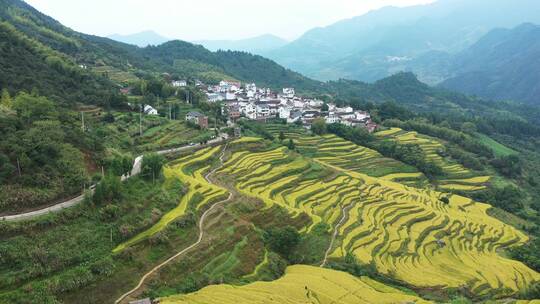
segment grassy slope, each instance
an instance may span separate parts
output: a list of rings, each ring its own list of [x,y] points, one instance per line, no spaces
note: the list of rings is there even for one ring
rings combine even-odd
[[[117,281],[113,286],[125,289],[131,281],[117,277],[128,272],[133,276],[148,268],[155,262],[168,254],[164,247],[158,243],[153,247],[143,251],[134,253],[129,259],[112,256],[111,250],[117,243],[158,220],[161,213],[172,208],[182,195],[181,184],[172,184],[168,187],[164,187],[160,184],[153,185],[135,177],[125,184],[124,197],[121,201],[104,206],[96,206],[85,204],[56,215],[51,215],[34,222],[26,223],[8,223],[2,224],[0,243],[0,250],[3,254],[3,258],[0,262],[0,283],[0,303],[20,303],[36,301],[46,302],[46,298],[51,299],[56,296],[79,290],[98,281],[115,277]],[[170,231],[171,244],[181,244],[192,237],[188,227],[184,231]]]
[[[482,143],[491,148],[494,152],[496,156],[506,156],[518,153],[514,150],[496,141],[490,137],[484,134],[479,133],[478,132],[477,137],[480,141]]]

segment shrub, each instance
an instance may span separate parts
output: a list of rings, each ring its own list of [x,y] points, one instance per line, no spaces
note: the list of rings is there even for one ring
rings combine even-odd
[[[263,236],[265,242],[269,247],[273,251],[279,254],[285,258],[290,259],[291,255],[296,247],[300,241],[300,235],[296,229],[290,226],[287,226],[283,228],[273,228],[265,232]]]
[[[122,198],[122,193],[123,185],[119,177],[109,174],[103,178],[101,182],[97,184],[93,197],[94,203],[99,204],[106,203],[118,200]]]

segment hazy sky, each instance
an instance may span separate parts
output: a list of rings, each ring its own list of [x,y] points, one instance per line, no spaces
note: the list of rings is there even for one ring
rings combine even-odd
[[[219,0],[25,0],[30,4],[69,27],[81,32],[103,36],[115,33],[129,34],[146,30],[153,30],[169,38],[188,40],[219,39],[240,39],[270,33],[290,40],[296,38],[313,27],[328,25],[339,20],[364,14],[370,10],[389,5],[403,6],[433,2],[435,0],[227,0],[223,1]]]

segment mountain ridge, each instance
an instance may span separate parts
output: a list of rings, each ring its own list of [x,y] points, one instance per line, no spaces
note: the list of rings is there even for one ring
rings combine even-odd
[[[135,45],[141,47],[145,47],[149,45],[159,45],[168,41],[173,40],[165,37],[159,34],[152,30],[147,30],[136,33],[123,35],[119,34],[113,34],[105,37],[119,42]]]
[[[235,40],[203,40],[193,41],[194,44],[199,44],[212,51],[225,50],[239,51],[243,51],[255,54],[262,54],[265,52],[273,50],[283,46],[288,43],[288,41],[272,34],[264,34],[255,37],[243,39]]]
[[[469,1],[457,0],[440,0],[430,4],[400,8],[387,7],[356,17],[340,21],[323,28],[316,28],[307,32],[298,39],[279,49],[262,54],[283,65],[318,80],[331,80],[346,78],[371,82],[388,76],[398,71],[406,70],[402,63],[388,62],[387,58],[409,57],[413,60],[429,51],[443,51],[453,54],[461,51],[472,45],[492,29],[498,27],[513,27],[525,22],[540,23],[540,6],[537,1],[527,0],[520,0],[518,6],[514,1],[504,0],[496,2],[484,0]],[[426,77],[426,81],[432,80]]]

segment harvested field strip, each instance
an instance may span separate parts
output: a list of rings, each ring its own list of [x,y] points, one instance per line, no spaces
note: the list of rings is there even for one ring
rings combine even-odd
[[[378,136],[383,137],[393,135],[402,131],[400,128],[391,128],[391,129],[383,131],[376,132],[375,135]]]
[[[440,181],[441,183],[450,184],[470,184],[470,186],[463,186],[459,187],[454,185],[445,187],[441,187],[441,189],[448,190],[473,191],[483,189],[485,185],[489,180],[489,176],[474,176],[476,173],[451,160],[449,160],[439,155],[439,151],[444,149],[444,145],[437,139],[418,134],[417,132],[411,132],[402,130],[398,128],[392,128],[392,129],[376,133],[378,137],[390,139],[403,144],[417,144],[424,152],[428,161],[440,167],[448,177]]]
[[[468,191],[476,191],[486,189],[486,186],[462,185],[464,184],[442,184],[444,185],[439,185],[438,188],[445,190],[449,190]]]
[[[480,184],[488,182],[491,178],[491,176],[479,176],[475,177],[462,179],[453,179],[446,180],[440,183],[450,183],[469,184]]]
[[[394,181],[397,180],[410,179],[414,179],[422,177],[423,175],[424,174],[418,172],[416,173],[396,173],[383,176],[381,179],[386,180]]]
[[[346,273],[317,267],[302,265],[288,266],[284,277],[272,282],[257,282],[247,285],[238,287],[229,285],[217,285],[209,286],[195,293],[184,295],[179,295],[160,299],[160,303],[165,304],[198,303],[214,303],[227,304],[250,303],[256,304],[269,303],[280,303],[299,304],[308,303],[327,304],[400,303],[430,303],[420,298],[407,294],[366,277],[358,278]]]

